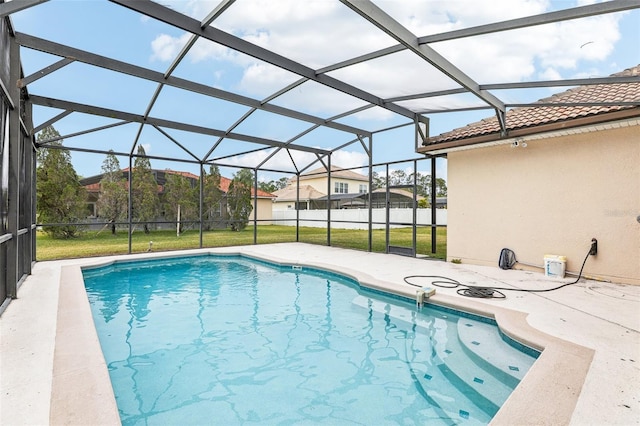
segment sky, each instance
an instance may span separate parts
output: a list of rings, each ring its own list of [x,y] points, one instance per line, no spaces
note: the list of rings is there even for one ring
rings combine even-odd
[[[433,49],[479,84],[579,78],[603,77],[640,64],[640,9],[505,32],[428,44]],[[212,25],[315,70],[398,43],[335,0],[237,0]],[[53,0],[10,15],[16,31],[165,73],[191,35],[107,1],[96,0]],[[565,0],[377,0],[373,2],[417,37],[584,5],[593,2]],[[262,100],[299,78],[295,74],[200,38],[171,75],[258,100]],[[67,146],[130,152],[137,139],[149,155],[173,159],[203,158],[218,138],[168,129],[163,133],[152,127],[130,123],[76,137],[74,133],[115,123],[114,119],[74,113],[53,124]],[[75,62],[28,85],[29,93],[143,115],[149,106],[158,84]],[[327,73],[334,77],[383,98],[454,88],[456,84],[419,58],[405,51]],[[223,130],[227,130],[248,111],[248,107],[164,86],[149,116]],[[312,147],[330,149],[355,140],[352,134],[322,127],[305,134],[311,124],[260,111],[251,114],[234,132]],[[363,105],[363,101],[313,82],[306,82],[271,102],[277,105],[326,119]],[[209,158],[218,158],[223,165],[254,166],[268,159],[264,168],[292,171],[294,162],[301,169],[316,159],[311,153],[281,151],[269,159],[273,149],[256,151],[259,145],[225,138]],[[373,133],[373,163],[417,158],[413,126]],[[336,120],[354,127],[375,131],[409,123],[408,119],[377,107]],[[492,110],[452,113],[429,113],[431,135],[436,135],[492,115]],[[482,103],[471,94],[397,102],[410,109],[419,111],[478,106]],[[159,3],[201,21],[217,5],[217,1],[163,0]],[[332,154],[332,164],[347,167],[367,166],[369,160],[360,141]],[[568,88],[493,91],[506,102],[532,102]],[[25,75],[31,75],[61,58],[22,47],[21,58]],[[104,155],[72,152],[72,160],[77,173],[85,177],[99,174]],[[199,172],[195,164],[151,159],[153,168]],[[63,111],[35,106],[34,125],[38,125]],[[259,175],[260,180],[278,179],[291,174],[266,172]],[[446,178],[446,159],[438,159],[436,176]],[[404,161],[389,168],[410,171],[413,163]],[[417,169],[429,174],[429,161],[422,161]],[[223,166],[222,173],[229,178],[237,169]],[[127,157],[119,157],[122,168],[129,166]]]

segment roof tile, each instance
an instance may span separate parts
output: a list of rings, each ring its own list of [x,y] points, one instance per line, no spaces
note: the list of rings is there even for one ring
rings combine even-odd
[[[539,106],[515,108],[506,112],[506,124],[507,130],[513,130],[568,120],[639,107],[635,106],[616,105],[558,106]],[[576,87],[537,101],[538,104],[559,103],[589,103],[623,101],[623,102],[640,101],[640,82],[638,83],[621,83],[601,84]],[[496,116],[484,119],[436,136],[429,138],[429,144],[446,142],[470,138],[500,132],[500,127]],[[640,64],[611,76],[618,77],[640,76]]]

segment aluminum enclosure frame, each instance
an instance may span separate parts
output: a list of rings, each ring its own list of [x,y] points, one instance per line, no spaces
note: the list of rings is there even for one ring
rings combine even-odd
[[[6,128],[8,156],[3,171],[6,175],[7,200],[4,235],[0,235],[0,262],[4,262],[4,275],[0,281],[7,299],[15,298],[20,281],[30,273],[31,264],[35,261],[35,232],[37,224],[35,210],[36,149],[56,148],[45,141],[36,145],[36,133],[74,113],[81,113],[118,120],[111,124],[60,136],[67,139],[132,123],[138,125],[137,135],[131,141],[130,150],[116,153],[128,158],[131,166],[143,127],[150,126],[185,153],[187,159],[176,160],[158,156],[147,157],[199,164],[201,183],[206,165],[228,166],[227,156],[215,152],[223,141],[247,142],[257,146],[254,150],[238,150],[236,156],[261,150],[276,149],[257,165],[249,167],[254,174],[254,187],[257,187],[257,174],[261,171],[289,173],[299,181],[300,175],[315,165],[322,164],[329,170],[328,189],[331,194],[331,173],[332,155],[348,146],[359,143],[368,157],[369,189],[372,185],[374,137],[391,129],[367,129],[345,124],[339,120],[371,108],[381,108],[405,120],[400,126],[414,126],[417,140],[404,143],[417,145],[429,137],[428,124],[441,114],[477,109],[493,110],[502,128],[501,138],[508,138],[506,112],[509,108],[545,106],[537,103],[513,103],[499,97],[494,91],[501,90],[639,82],[640,77],[614,77],[545,81],[482,83],[474,80],[429,44],[632,10],[640,8],[640,0],[622,0],[610,1],[426,36],[415,34],[369,0],[339,0],[346,13],[355,13],[364,21],[394,39],[398,44],[316,69],[212,26],[214,22],[234,7],[235,0],[223,0],[201,21],[149,0],[109,0],[112,4],[165,23],[189,34],[189,39],[165,71],[160,72],[20,32],[12,23],[11,15],[44,4],[48,0],[26,0],[6,2],[0,0],[1,37],[7,41],[0,44],[0,57],[9,58],[8,75],[0,77],[0,99],[7,111]],[[174,72],[199,39],[205,39],[297,75],[298,79],[261,100],[175,76]],[[29,88],[76,62],[111,72],[138,78],[154,84],[156,88],[144,112],[136,114],[96,105],[41,95]],[[456,84],[454,88],[383,98],[332,76],[332,72],[399,52],[407,52],[424,63],[433,67]],[[168,87],[247,107],[247,112],[226,128],[205,127],[154,117],[154,107],[163,90]],[[360,100],[364,105],[329,117],[317,116],[277,105],[274,100],[307,82],[318,84]],[[305,123],[307,127],[286,141],[236,131],[242,124],[258,111]],[[402,106],[403,101],[431,98],[456,94],[470,94],[480,102],[480,106],[421,110]],[[59,58],[57,62],[24,76],[20,58],[22,49],[37,50]],[[302,137],[321,128],[348,134],[347,140],[334,141],[332,148],[317,148],[298,143]],[[168,134],[166,128],[211,137],[211,144],[205,155],[199,156],[190,151],[182,141]],[[282,150],[290,154],[293,171],[270,169],[267,161]],[[62,111],[46,122],[32,123],[33,106],[58,109]],[[305,164],[296,164],[291,153],[297,151],[313,154],[314,160]],[[104,154],[110,152],[106,147],[67,147],[71,151]],[[435,206],[435,155],[421,156],[431,162],[432,180],[432,206]],[[327,244],[331,246],[331,211],[327,210]],[[640,101],[613,101],[607,104],[639,106]],[[369,250],[372,243],[371,202],[369,208]],[[129,252],[131,252],[131,207],[129,217]],[[7,303],[0,296],[0,313]],[[200,202],[202,206],[203,189],[200,185]],[[435,253],[435,231],[431,247]],[[436,227],[433,209],[432,230]],[[202,247],[202,215],[200,241]]]

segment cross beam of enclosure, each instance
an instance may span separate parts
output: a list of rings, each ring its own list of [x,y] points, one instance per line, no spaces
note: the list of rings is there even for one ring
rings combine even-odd
[[[324,85],[406,117],[413,119],[416,114],[412,111],[399,105],[391,103],[386,103],[383,99],[363,90],[324,74],[319,74],[313,69],[303,65],[283,56],[251,43],[243,39],[210,26],[202,28],[199,21],[151,1],[131,0],[109,0],[113,2],[183,30],[260,60]],[[368,132],[359,134],[368,136]]]
[[[147,124],[155,126],[218,137],[223,136],[230,139],[276,147],[284,147],[299,151],[324,154],[328,154],[331,151],[306,146],[289,144],[279,141],[247,135],[235,133],[229,133],[222,130],[193,125],[162,119],[150,117],[146,117],[140,115],[94,106],[56,99],[34,95],[30,95],[29,100],[32,104],[65,110],[69,110],[131,122]]]
[[[472,79],[434,50],[428,46],[419,44],[416,36],[374,4],[367,0],[341,0],[341,2],[380,29],[398,41],[408,49],[432,65],[443,73],[491,106],[499,113],[505,114],[506,110],[504,103],[492,94],[479,89],[479,84]]]
[[[333,122],[328,122],[324,118],[314,116],[272,104],[264,104],[258,100],[181,78],[170,76],[166,78],[163,73],[134,65],[36,37],[22,33],[16,33],[15,38],[18,44],[24,47],[67,58],[72,58],[80,62],[147,80],[227,101],[295,119],[321,125],[338,130],[353,134],[369,135],[369,131],[344,124]]]

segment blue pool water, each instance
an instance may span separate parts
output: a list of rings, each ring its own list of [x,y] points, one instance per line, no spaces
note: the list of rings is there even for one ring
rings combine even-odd
[[[306,268],[281,267],[237,256],[197,256],[122,263],[83,271],[86,288],[122,420],[125,425],[335,424],[340,425],[487,424],[532,364],[538,353],[507,344],[492,321],[428,305],[418,310],[413,302],[361,289],[355,281],[339,275]]]

